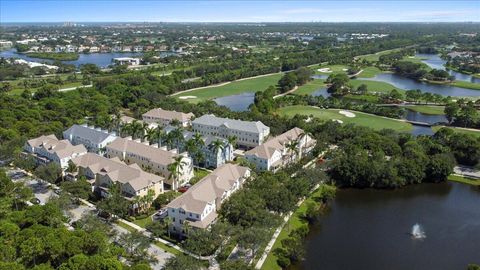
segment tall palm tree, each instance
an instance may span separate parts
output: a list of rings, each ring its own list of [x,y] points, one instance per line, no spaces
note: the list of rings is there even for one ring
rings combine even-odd
[[[180,127],[181,123],[178,119],[172,119],[174,120],[170,121],[170,125],[176,127]]]
[[[145,135],[144,133],[143,139],[145,139],[149,142],[150,146],[156,139],[156,137],[155,128],[147,128],[145,131]]]
[[[122,125],[121,124],[119,131],[119,133],[120,137],[124,137],[128,135],[129,133],[130,135],[130,124],[126,123]]]
[[[119,111],[118,111],[114,113],[113,118],[113,129],[115,132],[119,132],[120,130],[121,122],[122,124],[121,117],[122,117]]]
[[[223,141],[222,141],[218,139],[214,141],[213,141],[211,145],[212,149],[214,150],[215,154],[218,154],[218,152],[223,150],[224,149],[224,145]]]
[[[229,144],[231,144],[235,149],[237,142],[237,138],[234,134],[233,136],[228,136],[227,140]]]
[[[173,130],[168,134],[172,137],[173,142],[174,142],[177,149],[181,148],[180,147],[180,144],[184,141],[183,132],[182,128],[177,128]]]
[[[130,126],[129,130],[130,132],[130,136],[132,136],[132,139],[138,138],[136,137],[141,133],[143,137],[143,126],[139,121],[135,120],[132,122],[131,122],[129,126]]]
[[[293,159],[293,155],[292,154],[298,155],[299,154],[298,145],[299,144],[298,141],[291,141],[291,142],[287,144],[287,150],[290,154],[290,161],[294,160]]]
[[[172,179],[172,190],[176,190],[178,187],[178,182],[180,174],[184,167],[184,166],[188,164],[183,160],[185,158],[181,155],[179,155],[175,157],[172,163],[168,165],[167,169],[170,172],[169,179]]]
[[[173,223],[173,221],[171,217],[167,216],[163,221],[167,230],[168,236],[170,239],[170,227]]]
[[[158,146],[161,146],[162,142],[166,135],[164,131],[162,126],[158,125],[158,126],[154,128],[154,133],[153,140],[157,142]],[[151,140],[150,143],[152,143]]]

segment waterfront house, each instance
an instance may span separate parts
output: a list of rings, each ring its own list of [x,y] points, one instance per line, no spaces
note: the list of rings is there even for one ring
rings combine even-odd
[[[122,57],[118,57],[120,58],[113,58],[112,61],[117,65],[132,65],[132,66],[136,65],[140,65],[140,58]]]
[[[165,177],[165,183],[171,186],[172,190],[174,190],[183,185],[193,178],[193,163],[191,158],[185,153],[177,153],[176,150],[168,151],[164,148],[160,148],[156,145],[150,145],[124,138],[118,138],[106,147],[106,157],[111,158],[116,157],[128,164],[136,163],[144,170],[158,174]],[[170,164],[174,163],[176,157],[181,157],[181,166],[178,167],[176,174],[172,175],[169,169]]]
[[[217,212],[220,208],[223,202],[235,192],[241,188],[244,183],[250,176],[250,171],[247,167],[243,167],[235,164],[226,164],[218,168],[191,187],[186,192],[169,203],[167,206],[168,217],[170,217],[172,221],[171,231],[180,235],[184,234],[183,228],[185,223],[189,224],[192,228],[199,229],[204,229],[209,227],[216,219],[218,215]]]
[[[245,153],[245,158],[250,162],[254,164],[258,170],[264,170],[275,171],[291,163],[299,160],[304,155],[310,153],[316,144],[316,140],[312,139],[309,135],[305,134],[303,130],[299,128],[294,128],[273,138],[262,144],[246,152]]]
[[[225,139],[231,136],[235,136],[237,139],[237,144],[242,147],[247,148],[251,148],[262,144],[268,136],[270,132],[270,128],[259,121],[244,121],[240,120],[217,117],[211,114],[209,115],[204,115],[192,121],[192,127],[195,132],[198,132],[203,135],[208,135],[217,136]]]
[[[187,113],[172,111],[164,110],[160,108],[155,108],[143,114],[142,117],[143,121],[147,123],[155,123],[165,127],[171,124],[175,120],[179,121],[180,125],[184,127],[190,126],[191,120],[195,115],[192,113]]]
[[[63,137],[68,140],[74,145],[82,144],[86,147],[89,152],[93,152],[98,154],[102,154],[106,146],[117,138],[115,133],[111,133],[105,130],[91,126],[85,125],[75,125],[63,132]]]
[[[26,142],[23,148],[23,154],[29,155],[33,157],[38,165],[45,165],[51,162],[57,163],[62,169],[66,169],[68,166],[68,162],[72,159],[87,153],[87,149],[82,145],[73,145],[67,140],[59,140],[55,135],[51,134],[52,135],[42,136],[29,140]]]

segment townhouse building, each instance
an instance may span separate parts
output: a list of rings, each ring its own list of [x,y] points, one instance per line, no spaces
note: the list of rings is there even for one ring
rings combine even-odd
[[[250,176],[250,171],[248,168],[233,164],[226,164],[218,168],[194,185],[183,194],[172,201],[167,206],[168,217],[172,219],[172,225],[170,229],[172,232],[180,235],[184,234],[183,227],[187,223],[192,227],[196,229],[204,229],[209,227],[216,219],[218,215],[217,212],[220,208],[223,202],[242,187],[244,183]]]
[[[122,194],[126,199],[131,200],[138,196],[146,196],[151,189],[154,193],[155,197],[163,192],[163,177],[143,171],[137,164],[133,164],[127,165],[117,158],[110,159],[93,153],[87,153],[87,154],[77,157],[72,160],[78,168],[78,176],[85,176],[93,186],[94,191],[98,192],[103,197],[108,196],[110,187],[115,184],[120,184]]]
[[[193,178],[193,162],[186,152],[178,154],[176,150],[171,151],[167,151],[158,147],[157,145],[150,145],[124,138],[118,138],[106,147],[106,157],[111,158],[116,157],[128,164],[135,163],[143,169],[160,175],[165,178],[164,182],[172,187],[172,191],[183,185]],[[170,166],[177,157],[181,157],[181,164],[173,176]]]
[[[316,141],[299,128],[294,128],[286,132],[269,140],[263,144],[256,147],[246,152],[245,153],[245,158],[250,162],[254,164],[258,170],[276,171],[286,165],[299,160],[302,156],[311,152],[316,145]]]
[[[86,125],[74,125],[62,133],[63,137],[68,140],[74,145],[82,144],[86,147],[89,152],[93,152],[98,154],[102,154],[106,146],[117,138],[116,134],[114,132],[110,133],[106,130],[101,129]]]
[[[160,108],[155,108],[143,114],[142,117],[143,121],[149,123],[156,123],[164,127],[170,125],[173,120],[179,121],[182,127],[186,127],[191,125],[191,121],[194,116],[194,113],[187,113],[172,111],[164,110]]]
[[[42,136],[29,140],[25,144],[23,148],[23,154],[29,155],[35,158],[37,164],[41,165],[45,165],[51,162],[57,163],[62,169],[66,169],[70,160],[79,156],[87,154],[87,149],[82,145],[73,145],[67,140],[59,140],[55,135],[51,134],[52,135]]]
[[[237,139],[237,143],[240,147],[247,148],[253,148],[263,143],[270,133],[270,128],[259,121],[244,121],[240,120],[217,117],[211,114],[207,115],[204,115],[192,121],[192,129],[196,132],[198,132],[203,135],[217,136],[226,139],[231,136],[235,136]]]

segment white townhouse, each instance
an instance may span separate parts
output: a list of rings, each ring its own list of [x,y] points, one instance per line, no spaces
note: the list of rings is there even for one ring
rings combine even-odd
[[[140,58],[122,57],[118,57],[120,58],[113,58],[112,61],[117,65],[132,65],[132,66],[136,65],[140,65]]]
[[[155,123],[165,127],[166,126],[170,125],[173,120],[178,120],[182,127],[187,127],[191,125],[191,121],[194,116],[194,113],[187,113],[172,111],[164,110],[160,108],[155,108],[143,114],[142,117],[143,121],[147,123]]]
[[[68,140],[74,145],[82,144],[86,147],[88,151],[100,154],[104,152],[104,148],[110,143],[116,139],[117,137],[115,133],[110,133],[106,130],[103,130],[99,128],[94,128],[93,126],[83,125],[75,125],[63,132],[63,137]]]
[[[124,163],[117,158],[109,159],[93,153],[88,153],[72,160],[79,169],[78,176],[85,176],[94,187],[94,190],[104,197],[109,195],[109,190],[113,184],[120,183],[122,194],[126,199],[131,200],[137,196],[143,196],[147,195],[149,190],[153,190],[155,197],[162,193],[163,193],[163,177],[143,171],[137,164],[128,165]]]
[[[194,177],[193,168],[193,162],[186,152],[179,154],[175,151],[167,151],[158,147],[157,145],[150,145],[135,141],[123,138],[118,138],[106,147],[106,157],[111,158],[116,157],[128,164],[136,163],[144,170],[153,172],[165,177],[165,183],[171,186],[173,191],[186,183]],[[182,156],[181,165],[178,169],[178,175],[175,177],[171,177],[171,173],[169,170],[169,165],[173,163],[175,158],[179,156]]]
[[[180,235],[184,233],[183,226],[186,222],[192,227],[198,229],[204,229],[209,227],[216,219],[218,215],[217,212],[220,208],[222,203],[234,193],[241,188],[244,183],[250,176],[250,170],[246,167],[239,166],[234,164],[226,164],[214,170],[214,171],[202,179],[183,194],[172,201],[167,206],[168,215],[172,220],[172,225],[169,229],[173,232]]]
[[[25,154],[33,156],[38,164],[44,165],[50,162],[54,162],[58,164],[62,169],[66,169],[70,160],[79,156],[85,155],[87,153],[87,149],[82,145],[78,145],[74,146],[67,140],[58,140],[55,135],[51,134],[52,135],[42,136],[27,141],[23,149]]]
[[[192,127],[195,132],[198,132],[203,135],[208,135],[217,136],[223,138],[227,138],[234,135],[237,139],[237,144],[242,147],[247,148],[251,148],[259,145],[263,143],[270,133],[270,128],[259,121],[254,122],[252,121],[244,121],[240,120],[217,117],[211,114],[207,115],[204,115],[192,121]]]
[[[316,144],[316,141],[299,128],[294,128],[286,132],[269,140],[263,144],[245,152],[245,158],[250,162],[256,165],[257,170],[262,170],[275,171],[290,163],[297,161],[305,154],[309,153],[313,149]],[[295,146],[295,150],[289,148],[290,144]]]

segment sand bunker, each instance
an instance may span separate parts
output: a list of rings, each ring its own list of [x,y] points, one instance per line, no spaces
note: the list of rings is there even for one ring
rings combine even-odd
[[[317,70],[320,72],[327,73],[331,73],[332,71],[331,72],[330,68],[321,68]]]
[[[341,110],[340,112],[339,110],[339,113],[347,117],[352,118],[357,116],[353,113],[348,111]]]
[[[179,97],[179,99],[193,99],[198,97],[195,96],[183,96]]]
[[[332,121],[342,124],[343,124],[343,121],[338,119],[332,119]]]
[[[348,71],[348,69],[344,68],[343,67],[342,71]]]

